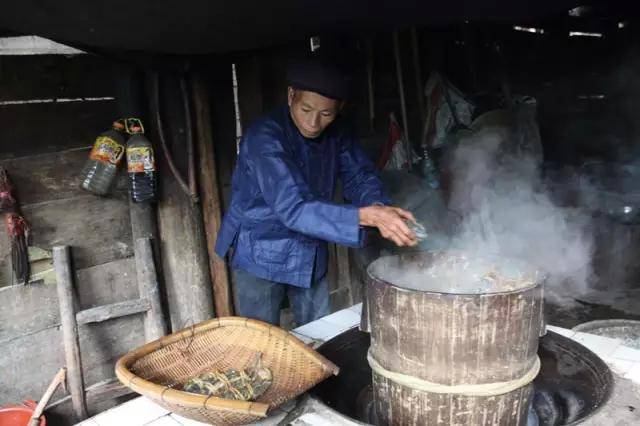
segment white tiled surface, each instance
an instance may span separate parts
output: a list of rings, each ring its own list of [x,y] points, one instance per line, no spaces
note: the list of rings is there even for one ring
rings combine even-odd
[[[640,362],[634,362],[634,364],[624,375],[624,377],[633,381],[636,383],[640,383]]]
[[[573,330],[563,328],[555,326],[547,325],[546,329],[557,333],[569,338],[572,338],[575,333]]]
[[[83,426],[128,426],[201,426],[205,423],[196,422],[171,413],[142,396],[98,415],[79,424]],[[640,351],[623,346],[617,340],[574,331],[554,326],[547,326],[547,329],[577,341],[591,350],[604,360],[617,374],[640,384]],[[315,346],[359,324],[362,305],[358,304],[293,330],[293,334],[305,343]],[[278,410],[268,418],[254,425],[259,426],[276,426],[296,404],[292,402]],[[307,418],[305,424],[320,426],[329,423],[324,419]]]
[[[613,352],[621,346],[620,341],[614,339],[580,332],[576,332],[571,338],[592,350],[594,352],[603,359],[608,357],[613,354]],[[640,361],[639,357],[638,361]]]
[[[184,426],[201,426],[206,424],[204,423],[185,418],[176,414],[172,414],[167,417],[170,417],[176,421],[181,425]],[[155,426],[156,426],[154,422],[153,424]]]
[[[592,351],[607,363],[616,374],[640,384],[640,350],[638,350],[623,346],[619,340],[609,338],[570,330],[553,326],[547,326],[547,329],[563,335],[580,343]]]
[[[634,349],[620,345],[615,350],[611,355],[611,357],[624,360],[636,361],[640,360],[640,350]]]
[[[92,418],[95,423],[99,426],[124,426],[124,423],[133,426],[140,426],[150,424],[155,424],[155,421],[169,414],[169,411],[161,407],[145,397],[139,397],[99,414]],[[168,423],[162,423],[157,426],[166,426]]]
[[[354,311],[350,309],[343,309],[321,319],[330,323],[338,328],[342,331],[345,331],[350,328],[355,324],[359,323],[360,319],[360,315]]]
[[[76,426],[98,426],[98,423],[93,419],[95,418],[90,418],[80,423],[76,424]]]
[[[317,340],[327,340],[333,336],[334,331],[337,327],[336,325],[323,319],[319,319],[294,330],[298,333],[304,336]]]
[[[164,416],[159,418],[149,423],[146,424],[148,425],[159,426],[182,426],[182,423],[181,423],[170,415],[166,415]],[[202,423],[199,424],[202,425]]]

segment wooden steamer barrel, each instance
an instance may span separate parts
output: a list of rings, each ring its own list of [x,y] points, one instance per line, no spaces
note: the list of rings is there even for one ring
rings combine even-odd
[[[409,255],[379,258],[369,266],[367,292],[371,338],[368,359],[373,371],[374,401],[379,425],[526,425],[529,403],[533,393],[531,383],[540,369],[537,355],[538,341],[542,318],[542,284],[534,280],[528,286],[512,291],[496,293],[457,294],[412,290],[402,288],[380,278],[379,270],[392,263],[402,270],[411,267],[426,268],[444,254],[414,253]]]

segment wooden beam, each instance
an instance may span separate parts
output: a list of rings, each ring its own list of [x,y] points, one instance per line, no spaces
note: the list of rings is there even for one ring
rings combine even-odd
[[[116,378],[111,378],[89,386],[86,390],[86,400],[90,405],[101,402],[108,399],[112,399],[127,395],[134,392],[131,389],[125,386]],[[71,400],[71,396],[68,395],[48,404],[45,410],[50,410]]]
[[[215,312],[218,317],[233,315],[232,300],[229,285],[229,274],[224,260],[219,258],[213,250],[221,223],[222,213],[215,158],[214,144],[211,125],[212,116],[206,89],[201,77],[195,73],[192,80],[192,95],[194,100],[197,134],[197,143],[201,189],[202,205],[209,258],[209,268],[213,285]]]
[[[65,352],[65,359],[67,371],[67,381],[72,400],[73,409],[78,421],[86,419],[88,415],[84,391],[84,384],[79,343],[78,331],[75,314],[76,303],[73,288],[70,251],[68,246],[54,246],[53,251],[53,259],[57,282],[57,289]]]
[[[180,184],[174,175],[168,172],[169,168],[166,157],[159,156],[160,197],[157,204],[158,244],[161,254],[164,290],[166,291],[168,308],[168,318],[173,329],[178,330],[192,324],[212,318],[214,311],[214,301],[210,274],[208,264],[207,244],[201,206],[194,203],[189,195],[182,192]],[[163,84],[162,97],[153,96],[155,104],[160,100],[165,121],[173,124],[165,128],[166,143],[176,165],[182,166],[187,165],[185,129],[185,115],[180,96],[179,84],[174,75],[169,73],[158,81]]]
[[[414,26],[411,30],[411,38],[412,52],[414,67],[416,90],[418,101],[418,107],[420,120],[424,120],[426,108],[425,109],[424,98],[423,81],[421,63],[419,43],[417,31]]]
[[[403,74],[400,51],[399,35],[399,31],[397,30],[393,32],[393,42],[397,79],[401,110],[405,143],[406,152],[408,163],[408,169],[410,172],[413,168],[413,160],[412,156],[413,150],[411,145],[409,132],[406,106],[405,93],[403,79]]]
[[[374,43],[372,37],[368,37],[365,42],[366,44],[366,60],[367,88],[369,112],[369,129],[371,133],[375,133],[375,104],[374,81],[373,73],[374,61]]]
[[[253,51],[250,55],[245,55],[236,62],[237,89],[238,97],[238,105],[240,112],[241,121],[244,129],[260,117],[264,113],[263,90],[262,56]]]
[[[162,307],[160,286],[157,275],[154,258],[154,253],[151,240],[148,238],[140,238],[135,241],[135,246],[134,246],[136,262],[137,279],[140,295],[140,297],[147,301],[149,308],[145,315],[145,340],[148,342],[159,338],[167,334],[167,325]]]
[[[111,319],[145,312],[150,309],[150,302],[146,299],[136,299],[107,305],[105,305],[96,307],[81,311],[76,314],[76,320],[79,325],[102,322]]]
[[[349,297],[348,301],[349,305],[353,305],[354,301],[351,282],[350,262],[349,249],[344,246],[337,245],[336,248],[337,275],[338,283],[339,287],[347,289],[349,293]]]

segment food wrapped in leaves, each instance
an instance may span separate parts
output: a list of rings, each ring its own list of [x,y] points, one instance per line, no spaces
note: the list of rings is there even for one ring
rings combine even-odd
[[[245,370],[240,370],[230,369],[223,373],[218,371],[203,374],[198,377],[190,378],[183,387],[183,391],[214,396],[227,399],[232,399],[246,401],[254,401],[263,394],[268,389],[272,382],[272,372],[267,368],[262,366],[261,353],[258,353],[255,361],[253,365]]]

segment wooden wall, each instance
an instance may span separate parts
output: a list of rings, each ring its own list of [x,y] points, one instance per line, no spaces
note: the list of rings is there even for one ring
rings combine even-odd
[[[32,245],[48,251],[58,244],[71,245],[76,275],[76,288],[81,309],[132,299],[138,297],[125,174],[121,173],[116,189],[110,197],[97,197],[78,189],[80,174],[95,136],[110,126],[117,113],[115,99],[99,101],[77,101],[0,105],[0,165],[7,169],[17,189],[21,209],[32,230]],[[38,281],[24,285],[12,285],[8,240],[3,229],[0,233],[0,329],[0,344],[4,354],[0,359],[0,401],[6,403],[39,398],[58,368],[65,365],[55,284]],[[115,98],[114,69],[109,60],[87,55],[70,57],[53,56],[0,57],[0,102],[38,99]],[[144,342],[142,316],[133,316],[80,327],[80,342],[86,386],[113,376],[113,365],[120,355]]]

